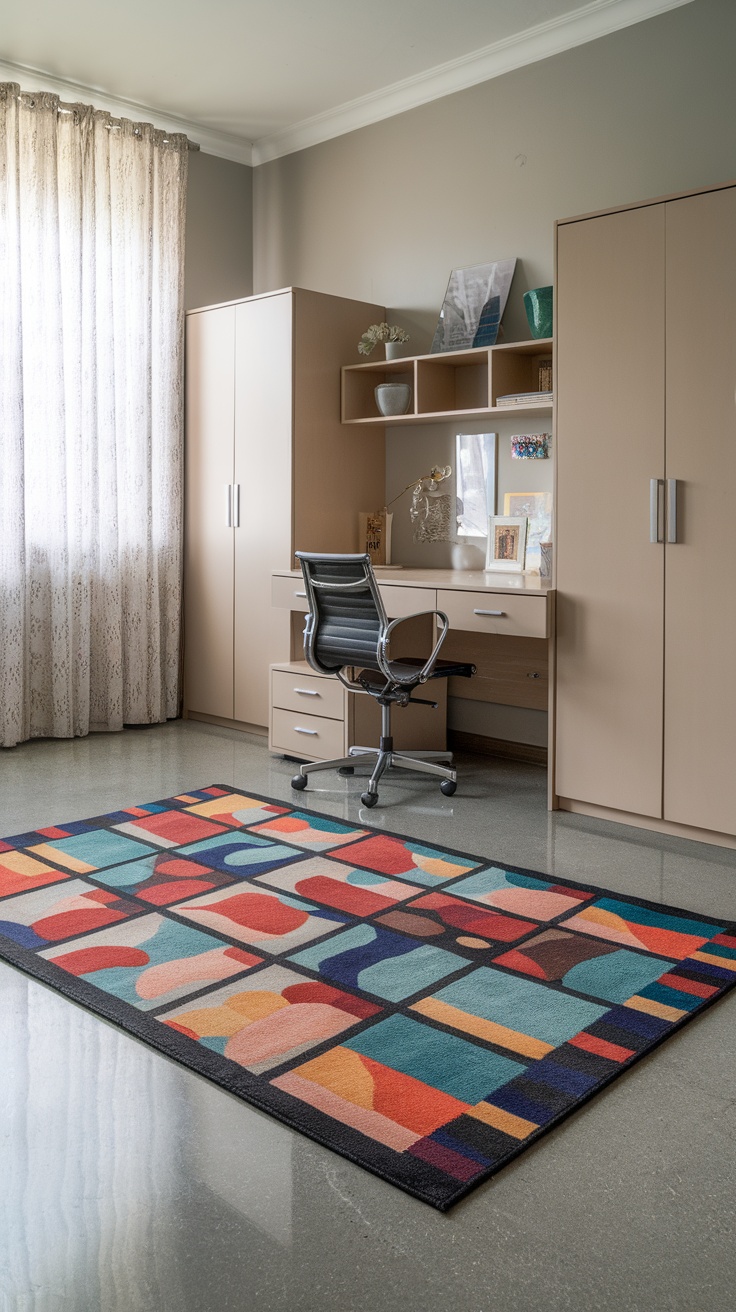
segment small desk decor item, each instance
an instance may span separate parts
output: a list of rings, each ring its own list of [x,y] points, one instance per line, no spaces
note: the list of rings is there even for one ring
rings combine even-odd
[[[365,551],[370,557],[371,563],[375,566],[391,564],[391,532],[393,515],[385,507],[379,511],[369,512],[359,512],[359,529],[360,549]]]
[[[412,497],[409,515],[414,528],[413,539],[416,543],[446,541],[451,540],[451,496],[439,491],[439,485],[451,476],[453,469],[449,466],[433,466],[428,474],[422,476],[408,484],[387,504],[391,506],[411,488]]]
[[[547,459],[549,455],[550,434],[539,434],[511,435],[511,454],[513,459]]]
[[[550,285],[533,289],[525,292],[523,297],[527,318],[532,335],[535,339],[551,337],[553,330],[553,287]]]
[[[491,346],[496,342],[516,263],[514,258],[501,261],[452,270],[431,348],[432,353],[461,350],[476,346]]]
[[[489,571],[507,571],[522,572],[524,568],[527,530],[527,517],[505,516],[489,516],[488,525],[489,529],[485,569]]]
[[[409,384],[398,382],[383,382],[374,389],[374,393],[378,410],[383,416],[388,417],[405,414],[409,409],[412,398],[412,389]]]
[[[552,391],[553,385],[553,370],[552,359],[547,360],[540,360],[538,366],[538,391],[547,393]]]
[[[396,325],[389,325],[387,322],[371,325],[363,334],[358,344],[358,353],[366,356],[370,355],[377,343],[385,343],[386,357],[387,361],[401,355],[401,346],[409,341],[409,334],[403,329]]]
[[[505,515],[527,517],[528,523],[525,563],[525,570],[541,573],[542,555],[542,542],[550,543],[552,534],[552,493],[548,491],[537,491],[533,492],[508,492],[504,494],[503,510]]]

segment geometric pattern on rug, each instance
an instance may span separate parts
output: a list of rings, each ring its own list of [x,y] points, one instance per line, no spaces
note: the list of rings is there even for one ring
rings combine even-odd
[[[238,1096],[440,1210],[446,1210],[736,984],[736,925],[570,881],[566,882],[392,833],[360,827],[227,786],[212,786],[0,841],[0,956]]]

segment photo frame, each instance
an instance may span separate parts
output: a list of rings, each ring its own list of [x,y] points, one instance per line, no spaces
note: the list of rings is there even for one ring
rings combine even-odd
[[[534,572],[541,571],[541,543],[550,541],[552,537],[552,493],[548,491],[534,491],[532,492],[505,492],[503,500],[503,514],[513,516],[526,516],[528,521],[525,570]]]
[[[391,539],[393,514],[384,508],[378,511],[359,513],[359,549],[370,555],[371,563],[375,566],[389,565],[391,561]]]
[[[516,262],[515,258],[452,270],[431,346],[431,353],[462,350],[478,346],[489,346],[495,344],[514,272]]]
[[[490,571],[511,571],[520,572],[524,570],[528,521],[526,516],[490,516],[488,520],[488,537],[485,570]]]

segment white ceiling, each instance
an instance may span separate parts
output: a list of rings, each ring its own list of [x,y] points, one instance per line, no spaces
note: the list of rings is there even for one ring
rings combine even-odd
[[[0,33],[0,80],[17,80],[27,89],[51,89],[68,99],[93,99],[98,106],[184,131],[211,153],[249,163],[260,163],[376,121],[686,3],[692,0],[274,0],[102,0],[36,0],[26,6],[3,0]]]

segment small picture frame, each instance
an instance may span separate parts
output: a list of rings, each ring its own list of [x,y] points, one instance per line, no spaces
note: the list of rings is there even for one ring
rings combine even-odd
[[[511,571],[520,572],[524,570],[528,521],[527,517],[507,516],[489,516],[487,551],[485,569],[489,571]]]

